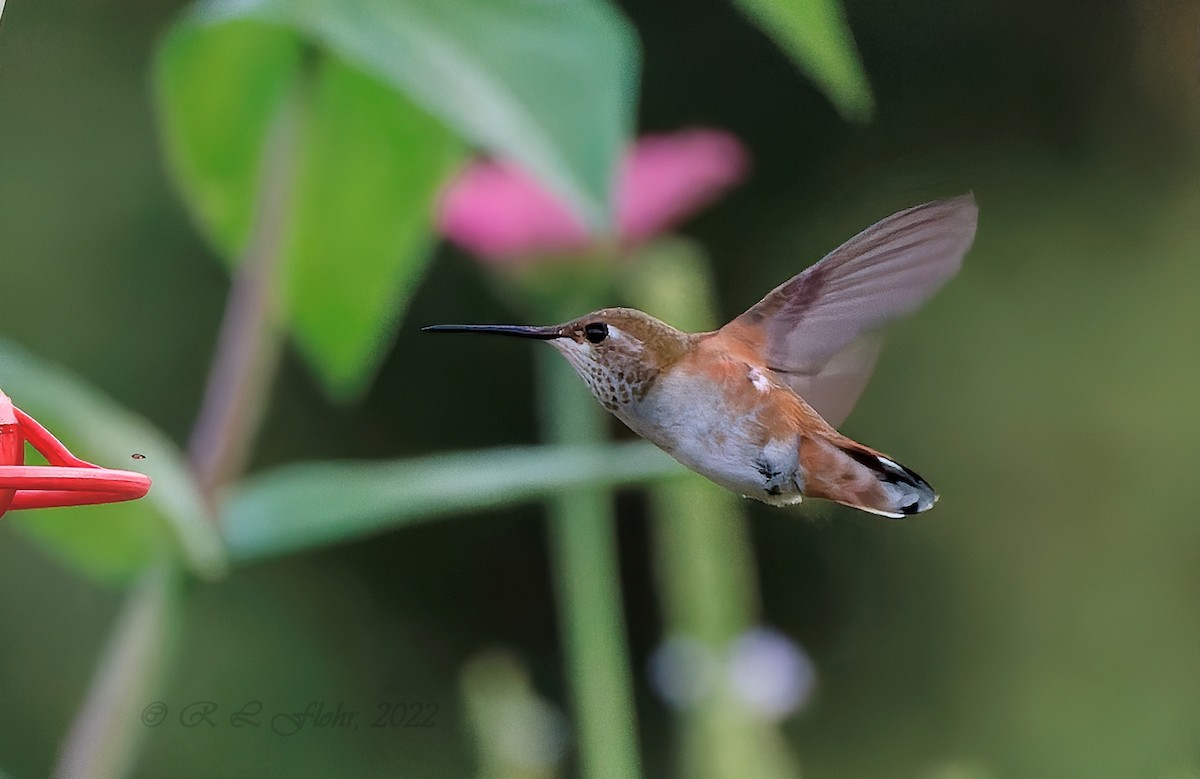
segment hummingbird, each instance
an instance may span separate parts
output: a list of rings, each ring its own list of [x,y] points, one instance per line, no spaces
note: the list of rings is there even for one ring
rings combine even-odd
[[[974,238],[978,211],[972,194],[912,206],[877,222],[765,296],[762,300],[715,332],[685,333],[635,308],[602,308],[562,324],[543,327],[493,324],[428,326],[424,331],[487,333],[546,341],[566,358],[600,403],[634,432],[657,445],[690,469],[741,495],[777,506],[796,504],[806,497],[823,499],[894,519],[930,510],[939,496],[924,478],[885,454],[845,436],[835,429],[849,414],[869,378],[881,346],[880,329],[891,320],[914,311],[956,273]]]

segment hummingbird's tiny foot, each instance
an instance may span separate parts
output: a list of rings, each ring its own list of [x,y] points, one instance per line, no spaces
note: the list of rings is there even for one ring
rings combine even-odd
[[[760,456],[752,463],[763,480],[763,490],[767,496],[778,497],[786,493],[800,493],[800,487],[796,477],[799,469],[799,459],[798,440],[772,439],[762,448]]]

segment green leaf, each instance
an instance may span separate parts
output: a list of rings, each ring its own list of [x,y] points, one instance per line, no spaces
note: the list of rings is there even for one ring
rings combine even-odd
[[[641,57],[633,27],[604,0],[265,0],[215,0],[199,7],[206,19],[256,18],[297,29],[369,74],[402,90],[464,137],[499,156],[512,158],[578,210],[591,224],[604,227],[610,220],[614,171],[632,132]]]
[[[202,3],[166,37],[157,57],[157,91],[166,148],[177,181],[204,232],[232,266],[253,240],[256,246],[282,245],[280,301],[301,349],[335,397],[344,399],[362,391],[418,281],[431,249],[432,214],[437,191],[463,154],[452,131],[500,156],[516,160],[595,224],[607,223],[615,168],[631,131],[638,67],[637,43],[629,25],[601,0],[245,0]],[[280,117],[298,102],[295,152],[286,156],[287,203],[272,203],[264,150]],[[277,235],[259,235],[269,213],[282,213]]]
[[[429,257],[431,214],[437,190],[461,157],[461,147],[447,130],[402,95],[330,56],[306,62],[298,34],[258,23],[239,21],[215,26],[182,24],[166,41],[160,54],[159,89],[164,128],[176,176],[203,226],[232,265],[251,244],[257,248],[277,246],[279,256],[261,259],[279,268],[277,296],[300,347],[334,396],[346,400],[363,389]],[[286,134],[274,130],[284,118],[299,125]],[[274,165],[267,165],[267,143],[277,143]]]
[[[392,89],[329,57],[318,65],[311,97],[293,202],[294,215],[287,247],[285,297],[289,317],[303,352],[318,367],[335,396],[346,397],[358,392],[398,321],[397,312],[414,292],[431,249],[432,205],[440,186],[461,158],[461,146],[443,127]]]
[[[675,477],[686,472],[676,461],[646,442],[610,445],[527,447],[438,455],[420,459],[385,462],[321,462],[286,466],[241,483],[228,498],[222,518],[225,537],[234,558],[244,562],[356,539],[436,517],[538,500],[563,491],[583,487],[616,487]]]
[[[193,572],[209,579],[223,574],[226,564],[220,538],[205,511],[180,452],[160,431],[60,368],[42,362],[15,345],[0,340],[0,387],[23,409],[51,431],[78,456],[105,467],[143,471],[154,481],[149,494],[140,500],[115,504],[11,512],[3,518],[67,564],[100,580],[112,583],[126,582],[164,555],[181,555]],[[144,454],[146,459],[130,460],[133,453]]]
[[[845,119],[861,122],[869,120],[873,110],[873,101],[869,83],[862,66],[839,0],[734,0],[741,10],[764,30],[825,93]]]
[[[302,59],[302,42],[294,32],[253,23],[226,23],[218,31],[190,24],[176,25],[158,51],[156,72],[158,109],[166,152],[176,180],[203,231],[232,266],[250,237],[251,225],[255,215],[261,156],[269,128],[295,86]]]

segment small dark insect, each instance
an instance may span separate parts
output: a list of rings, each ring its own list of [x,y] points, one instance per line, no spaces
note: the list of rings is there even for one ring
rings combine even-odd
[[[138,460],[142,460],[146,459],[146,455],[139,453],[135,453],[131,455],[132,459]]]

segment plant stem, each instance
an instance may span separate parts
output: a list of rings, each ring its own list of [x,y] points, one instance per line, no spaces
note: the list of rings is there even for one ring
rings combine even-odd
[[[208,381],[188,451],[200,493],[212,506],[220,485],[243,470],[265,406],[283,342],[276,321],[278,265],[286,229],[285,216],[297,122],[297,105],[285,105],[265,143],[255,217],[245,251],[234,276]],[[174,594],[176,573],[166,557],[148,570],[127,597],[121,616],[110,635],[108,652],[96,671],[85,700],[60,751],[56,777],[121,777],[131,768],[146,730],[135,707],[145,706],[161,683],[169,659],[167,625],[177,619],[180,605]]]
[[[567,656],[567,670],[571,685],[582,776],[594,779],[630,779],[640,774],[631,679],[622,610],[618,553],[611,493],[604,489],[582,489],[564,493],[551,502],[549,524],[552,558],[557,581],[558,613]],[[539,351],[540,403],[545,439],[558,443],[583,443],[605,439],[605,414],[594,402],[566,362],[547,348]]]
[[[126,775],[133,764],[150,724],[158,724],[142,718],[158,712],[149,708],[166,672],[166,654],[163,649],[170,644],[175,633],[178,595],[178,572],[168,563],[162,562],[148,568],[129,592],[87,695],[63,743],[54,773],[59,779],[115,779]]]
[[[286,209],[291,182],[297,130],[297,106],[285,104],[266,142],[261,169],[255,218],[247,244],[236,267],[200,409],[188,446],[189,459],[202,494],[212,503],[220,486],[243,472],[262,419],[282,350],[282,334],[278,323],[280,263],[283,243],[286,237]]]
[[[650,492],[655,564],[667,635],[697,640],[719,658],[724,658],[732,642],[757,622],[759,611],[753,552],[749,542],[747,522],[737,496],[696,476],[652,486]],[[777,726],[751,711],[733,694],[728,684],[719,683],[713,693],[680,713],[680,759],[678,775],[692,779],[722,779],[732,775],[749,779],[783,779],[800,773]]]
[[[758,622],[760,609],[755,565],[748,523],[739,497],[696,475],[655,485],[648,488],[654,540],[654,559],[667,636],[681,636],[701,643],[718,658],[724,658],[733,640]],[[777,727],[748,710],[723,683],[713,693],[681,713],[681,754],[679,775],[695,779],[719,779],[730,776],[764,779],[797,776],[797,768]],[[629,264],[624,289],[631,302],[689,331],[705,331],[715,326],[715,300],[705,259],[697,247],[685,241],[665,239],[645,248],[635,262]]]
[[[719,650],[756,623],[759,610],[753,556],[748,537],[748,528],[737,497],[693,474],[688,478],[650,486],[649,493],[656,566],[661,602],[668,631],[700,640]]]

